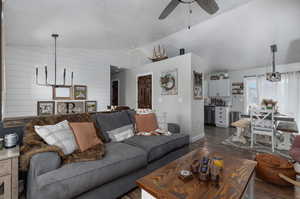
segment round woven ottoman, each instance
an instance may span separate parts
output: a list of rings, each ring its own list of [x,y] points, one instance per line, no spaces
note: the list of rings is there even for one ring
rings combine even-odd
[[[295,180],[296,174],[292,164],[287,160],[279,156],[270,154],[257,154],[255,159],[258,163],[256,169],[256,176],[263,180],[268,182],[274,184],[282,186],[294,186],[291,184],[279,177],[279,173],[281,173],[288,177]]]

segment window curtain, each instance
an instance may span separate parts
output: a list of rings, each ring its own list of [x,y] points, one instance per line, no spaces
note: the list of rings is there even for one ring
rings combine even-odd
[[[257,86],[259,102],[263,99],[272,99],[277,101],[278,103],[279,112],[285,114],[291,115],[291,116],[295,117],[299,128],[300,126],[300,72],[290,72],[288,73],[283,73],[281,77],[282,78],[280,82],[273,82],[267,81],[265,76],[257,76]]]

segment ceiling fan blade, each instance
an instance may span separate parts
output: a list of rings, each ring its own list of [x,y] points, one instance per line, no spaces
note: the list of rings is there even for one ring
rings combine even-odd
[[[196,1],[202,9],[204,9],[207,13],[211,14],[211,15],[216,13],[219,9],[219,7],[215,0],[196,0]]]
[[[179,0],[172,0],[168,5],[163,11],[159,17],[160,20],[162,20],[166,18],[178,5],[180,3]]]

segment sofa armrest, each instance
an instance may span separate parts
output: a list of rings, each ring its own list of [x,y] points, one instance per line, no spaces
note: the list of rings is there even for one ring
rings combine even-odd
[[[178,124],[174,123],[168,123],[168,131],[174,134],[179,134],[180,132],[180,126]]]
[[[55,152],[45,152],[36,154],[31,158],[30,163],[30,170],[34,176],[38,176],[48,172],[56,169],[60,167],[61,165],[61,159],[59,155]]]

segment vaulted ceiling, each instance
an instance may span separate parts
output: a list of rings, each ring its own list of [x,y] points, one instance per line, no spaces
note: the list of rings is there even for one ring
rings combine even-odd
[[[169,56],[179,55],[179,48],[185,48],[187,52],[194,52],[203,58],[213,70],[232,70],[257,67],[265,67],[271,65],[271,56],[270,45],[274,44],[278,44],[278,51],[276,55],[277,64],[283,64],[300,62],[300,0],[254,0],[237,8],[221,14],[196,25],[190,30],[185,29],[158,41],[145,46],[139,49],[145,54],[150,55],[154,45],[163,44],[167,48]]]
[[[189,24],[188,7],[182,4],[164,21],[158,20],[158,16],[171,0],[44,0],[7,0],[4,7],[6,44],[11,45],[40,46],[48,46],[52,44],[51,33],[56,32],[61,35],[58,47],[116,50],[129,50],[139,51],[132,59],[139,62],[130,65],[135,66],[142,64],[151,53],[153,46],[157,44],[165,44],[170,56],[178,55],[178,48],[185,48],[187,52],[193,52],[205,59],[214,70],[237,69],[268,65],[271,59],[269,45],[276,43],[279,49],[277,60],[279,64],[295,62],[300,62],[300,0],[217,0],[221,10],[215,15],[210,16],[194,3],[192,7],[193,13],[191,18],[192,30],[186,30]]]
[[[27,0],[23,1],[17,0],[6,0],[4,10],[5,16],[6,44],[13,45],[48,46],[51,41],[51,33],[57,33],[61,34],[59,46],[63,47],[82,48],[93,48],[110,50],[119,49],[130,49],[144,45],[163,38],[188,26],[188,6],[181,4],[166,20],[162,21],[158,20],[158,16],[171,0],[68,0]],[[217,0],[221,8],[219,14],[249,1],[250,0]],[[193,6],[193,14],[191,20],[191,24],[196,24],[211,17],[195,4]]]

